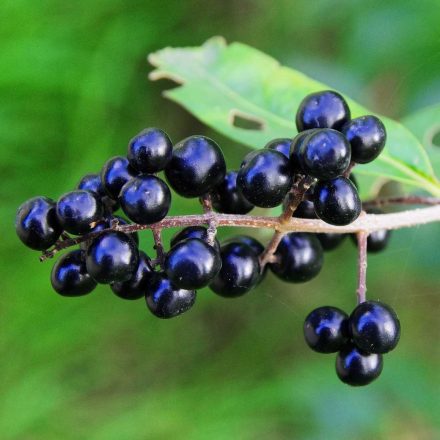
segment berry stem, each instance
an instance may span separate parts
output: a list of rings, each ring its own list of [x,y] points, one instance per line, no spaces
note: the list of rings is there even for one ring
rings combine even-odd
[[[165,254],[161,236],[162,228],[154,227],[153,229],[152,227],[152,232],[155,245],[154,244],[154,248],[156,251],[157,256],[156,263],[160,264],[161,269],[163,266]]]
[[[356,163],[352,161],[351,161],[347,169],[344,173],[343,176],[348,179],[349,179],[353,169],[355,167]]]
[[[357,300],[358,304],[366,301],[366,294],[367,288],[366,284],[367,268],[367,244],[368,232],[363,231],[359,231],[356,235],[357,236],[358,252],[358,279],[357,296]]]
[[[170,216],[160,222],[152,225],[141,225],[137,224],[117,225],[103,231],[95,232],[64,240],[59,240],[52,249],[45,251],[39,261],[44,261],[62,250],[94,238],[106,231],[116,230],[128,233],[149,229],[155,229],[177,228],[189,226],[196,226],[209,225],[210,221],[215,221],[218,226],[260,228],[270,229],[281,232],[338,233],[356,233],[361,231],[369,233],[380,230],[389,230],[440,222],[440,205],[425,207],[387,214],[368,214],[360,216],[357,220],[347,226],[334,226],[317,219],[311,219],[291,218],[287,223],[282,223],[278,217],[224,214],[214,213],[196,215]]]
[[[200,199],[203,209],[205,215],[210,216],[210,220],[208,222],[207,237],[207,241],[210,246],[213,246],[217,232],[217,222],[215,216],[215,214],[213,210],[212,201],[210,194],[204,194]]]

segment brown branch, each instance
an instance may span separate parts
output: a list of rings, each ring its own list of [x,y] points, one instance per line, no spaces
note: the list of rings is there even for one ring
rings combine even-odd
[[[161,268],[163,268],[165,254],[161,236],[162,228],[159,227],[155,227],[151,229],[152,231],[154,242],[154,250],[155,248],[157,259],[156,257],[155,263],[160,265]]]
[[[366,292],[367,288],[366,286],[367,264],[367,243],[368,233],[364,231],[360,231],[356,234],[357,236],[358,252],[358,279],[357,296],[358,304],[366,301]]]
[[[440,205],[440,198],[417,196],[402,196],[400,197],[379,198],[371,200],[368,200],[362,203],[364,208],[379,207],[390,205],[424,205],[431,206]]]
[[[162,229],[191,226],[208,225],[210,221],[214,220],[218,226],[257,228],[271,229],[282,232],[337,233],[356,233],[362,231],[369,233],[383,229],[388,230],[416,226],[440,221],[440,205],[403,211],[397,213],[383,214],[378,215],[368,214],[361,216],[354,222],[345,226],[334,226],[317,219],[304,219],[292,217],[287,223],[281,223],[278,217],[224,214],[214,213],[198,215],[170,216],[160,222],[152,225],[142,225],[136,224],[118,225],[103,231],[91,233],[57,242],[52,249],[44,252],[40,258],[41,262],[52,257],[59,251],[89,240],[93,239],[104,232],[114,230],[130,233],[143,230],[158,228]]]
[[[354,167],[355,167],[356,163],[352,161],[351,161],[348,168],[347,169],[344,173],[343,176],[348,179],[349,179]]]

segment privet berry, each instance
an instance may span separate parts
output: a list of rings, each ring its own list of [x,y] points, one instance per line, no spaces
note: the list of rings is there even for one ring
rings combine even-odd
[[[172,157],[165,170],[166,177],[171,187],[180,195],[184,197],[199,197],[207,193],[220,183],[223,179],[226,173],[226,166],[222,151],[218,145],[210,138],[203,136],[192,136],[185,139],[174,146]]]
[[[127,158],[121,156],[117,156],[108,160],[104,165],[101,172],[101,177],[102,183],[108,195],[115,200],[117,200],[121,189],[124,184],[139,174],[135,169],[131,167]]]
[[[274,150],[284,154],[289,160],[291,152],[292,139],[288,138],[276,138],[278,139],[274,139],[266,144],[264,148]]]
[[[185,289],[197,289],[207,286],[212,279],[217,275],[221,268],[221,259],[218,251],[201,239],[195,238],[191,238],[179,242],[174,246],[170,250],[165,258],[164,269],[168,277],[177,287]]]
[[[240,189],[246,199],[255,206],[267,208],[274,207],[280,204],[291,187],[292,183],[292,176],[288,159],[280,152],[273,150],[261,150],[256,154],[252,154],[250,158],[246,158],[239,171],[237,180]]]
[[[17,235],[24,244],[30,248],[36,250],[44,250],[55,244],[63,230],[58,220],[56,213],[56,205],[54,201],[46,197],[35,197],[25,202],[18,208],[15,220],[15,227]]]
[[[208,235],[207,228],[202,226],[189,226],[179,231],[174,235],[170,241],[170,247],[174,246],[179,242],[183,240],[191,238],[195,238],[203,240],[206,242],[208,241]],[[220,252],[220,243],[216,237],[214,240],[214,247]]]

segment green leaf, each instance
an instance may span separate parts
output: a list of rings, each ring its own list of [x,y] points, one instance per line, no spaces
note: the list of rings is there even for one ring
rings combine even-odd
[[[184,107],[204,123],[234,140],[254,148],[262,148],[270,139],[282,137],[293,137],[296,133],[294,117],[298,105],[307,94],[328,88],[328,86],[314,80],[295,70],[282,66],[273,58],[249,46],[239,43],[226,44],[222,37],[214,37],[200,47],[190,48],[166,48],[149,55],[149,62],[157,68],[150,73],[150,80],[169,79],[181,85],[165,92],[165,96]],[[387,128],[388,140],[385,150],[377,160],[370,164],[357,167],[356,174],[360,174],[394,180],[423,189],[440,197],[440,184],[435,176],[429,159],[421,144],[411,132],[398,122],[381,116]],[[354,117],[371,113],[367,109],[347,98]]]
[[[419,110],[403,118],[402,122],[419,140],[423,145],[435,169],[440,169],[440,104],[436,104]]]

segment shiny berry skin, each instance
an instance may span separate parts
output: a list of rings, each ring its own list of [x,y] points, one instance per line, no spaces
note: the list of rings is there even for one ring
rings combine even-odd
[[[387,248],[392,232],[389,230],[379,230],[370,233],[367,238],[367,251],[370,253],[377,253],[382,251]]]
[[[352,160],[357,163],[363,164],[368,163],[377,158],[385,147],[386,139],[386,130],[384,125],[378,117],[372,115],[368,115],[353,119],[344,126],[342,131],[351,145],[352,156]]]
[[[252,210],[254,206],[245,198],[237,184],[237,179],[238,171],[228,171],[222,182],[218,185],[215,188],[211,193],[212,202],[214,209],[218,212],[232,214],[246,214]]]
[[[100,197],[106,196],[106,192],[102,183],[100,174],[88,174],[83,176],[77,186],[77,189],[90,191],[94,193]]]
[[[276,262],[270,263],[269,267],[276,276],[287,282],[298,283],[306,282],[317,276],[321,269],[324,261],[323,252],[320,242],[313,234],[301,233],[289,233],[284,236],[279,244],[275,253]]]
[[[36,250],[44,250],[55,244],[61,233],[62,229],[56,214],[56,206],[54,201],[46,197],[35,197],[21,204],[17,211],[15,221],[15,227],[17,235],[24,244],[30,248]]]
[[[345,383],[352,386],[363,386],[368,384],[378,378],[382,371],[383,367],[383,359],[381,354],[372,354],[364,353],[356,347],[348,346],[339,352],[336,358],[336,371],[340,380]]]
[[[118,231],[112,231],[101,234],[93,240],[87,250],[86,263],[87,271],[98,283],[107,284],[115,282],[122,282],[130,280],[136,272],[138,265],[138,250],[136,245],[132,239],[127,235]]]
[[[104,165],[101,172],[101,177],[102,183],[108,195],[117,201],[122,186],[131,179],[139,174],[135,169],[130,166],[127,158],[120,156],[115,156],[117,157],[110,158]]]
[[[212,279],[217,275],[221,268],[221,260],[219,252],[214,248],[201,239],[194,238],[181,241],[174,246],[166,255],[164,266],[164,270],[170,280],[176,287],[186,289],[197,289],[207,286]]]
[[[91,230],[96,222],[102,220],[103,214],[103,209],[101,201],[95,193],[84,190],[77,190],[66,193],[59,198],[56,207],[56,211],[59,222],[65,231],[77,235],[86,233]]]
[[[351,147],[344,135],[337,131],[332,129],[321,129],[313,132],[303,141],[299,152],[302,168],[307,175],[323,180],[335,178],[343,174],[350,164],[351,154]]]
[[[359,217],[362,207],[361,202],[356,188],[350,180],[343,177],[338,177],[334,179],[325,181],[319,181],[316,185],[314,191],[314,201],[315,211],[318,217],[329,224],[338,225],[346,225],[351,223]]]
[[[126,225],[131,224],[131,223],[122,217],[118,215],[114,215],[114,216],[109,217],[107,221],[109,227],[111,226],[113,221],[117,221],[118,226],[119,225]],[[127,234],[127,235],[133,239],[136,245],[139,245],[139,236],[138,232],[134,232]]]
[[[309,347],[313,350],[320,353],[333,353],[341,350],[348,341],[349,337],[348,332],[348,315],[337,307],[325,306],[314,310],[306,317],[303,328],[305,340]]]
[[[291,150],[290,157],[291,167],[294,172],[304,173],[302,162],[303,155],[301,153],[302,146],[308,136],[316,131],[315,129],[309,129],[311,130],[306,130],[298,133],[293,139],[291,145]]]
[[[165,132],[157,128],[147,128],[134,137],[129,143],[127,157],[129,162],[132,167],[142,173],[155,173],[163,170],[171,159],[172,155],[172,144],[170,139]]]
[[[171,202],[171,193],[166,183],[158,177],[151,175],[142,175],[129,180],[122,188],[119,197],[119,201],[122,209],[129,219],[138,224],[153,224],[163,219],[167,214],[169,210]]]
[[[212,140],[204,136],[192,136],[176,144],[174,148],[172,157],[165,170],[166,177],[171,187],[180,195],[188,198],[199,197],[209,192],[223,180],[226,173],[226,166],[223,154],[219,146]]]
[[[400,338],[400,322],[394,310],[388,305],[375,301],[365,301],[357,306],[352,313],[349,320],[352,337],[354,344],[362,350],[369,353],[387,353],[395,348]]]
[[[312,201],[308,200],[303,200],[297,207],[293,213],[293,217],[299,218],[310,219],[315,219],[316,215],[314,205]]]
[[[170,247],[174,247],[177,243],[183,240],[191,238],[195,238],[203,240],[207,242],[208,237],[207,228],[200,226],[189,226],[179,231],[171,238],[170,243]],[[220,244],[216,237],[214,240],[214,246],[219,253],[220,249]]]
[[[196,298],[196,292],[193,290],[180,289],[172,284],[172,282],[162,273],[158,273],[150,279],[146,288],[145,295],[147,306],[152,313],[157,317],[164,319],[175,317],[189,310],[194,305]]]
[[[258,258],[253,249],[245,244],[232,242],[223,245],[221,248],[221,253],[222,267],[220,271],[209,286],[216,294],[225,297],[237,297],[243,295],[255,287],[259,280],[260,276],[260,267]]]
[[[88,274],[86,267],[84,251],[79,250],[75,250],[67,253],[60,257],[52,268],[51,277],[51,282],[52,286],[56,292],[63,296],[72,297],[85,295],[93,291],[97,284],[95,280]]]
[[[264,249],[265,249],[263,245],[256,239],[253,237],[245,235],[237,235],[239,236],[234,236],[230,239],[224,243],[228,243],[232,242],[245,244],[251,248],[255,253],[258,256],[263,253]]]
[[[332,91],[320,91],[306,96],[300,104],[296,116],[296,125],[299,132],[309,129],[318,128],[331,128],[337,130],[341,130],[345,123],[350,120],[350,110],[345,100],[339,93]]]
[[[242,165],[239,171],[237,181],[240,189],[247,200],[256,206],[261,207],[268,208],[277,206],[282,203],[285,196],[292,186],[292,176],[289,161],[282,153],[272,150],[261,150],[249,160],[245,160],[245,165]]]
[[[289,159],[291,150],[292,139],[288,138],[277,138],[267,143],[264,148],[274,150],[279,152],[283,154]]]
[[[151,265],[149,257],[144,252],[140,251],[138,265],[137,269],[133,276],[128,280],[123,282],[115,282],[110,285],[112,291],[120,298],[128,300],[135,300],[144,297],[147,286],[151,278],[155,273]]]
[[[335,249],[345,240],[346,236],[346,234],[331,233],[318,233],[320,234],[316,234],[316,236],[320,242],[322,246],[324,251],[330,251]]]

